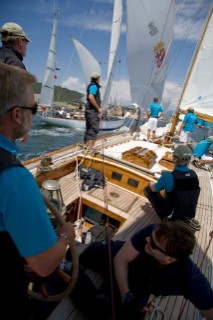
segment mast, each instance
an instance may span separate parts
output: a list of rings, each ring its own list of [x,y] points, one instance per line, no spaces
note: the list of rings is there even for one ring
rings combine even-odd
[[[190,67],[185,80],[183,89],[179,99],[178,104],[174,118],[170,130],[170,134],[173,135],[178,121],[179,116],[181,112],[181,108],[180,107],[183,100],[185,93],[186,95],[186,91],[189,81],[191,80],[192,76],[195,66],[198,62],[198,56],[200,52],[203,47],[211,53],[213,53],[213,43],[211,38],[210,36],[208,40],[206,40],[206,34],[209,27],[213,30],[213,23],[212,18],[213,10],[213,6],[211,6],[202,34],[199,41],[193,57],[192,60]],[[196,112],[197,117],[208,122],[213,122],[213,115],[209,115],[204,113],[198,112]],[[204,41],[208,41],[208,47],[204,45]],[[212,27],[210,27],[210,22],[212,23]],[[211,71],[211,67],[209,66],[209,67]]]
[[[44,79],[43,79],[41,92],[40,99],[40,105],[48,106],[48,107],[52,106],[54,97],[55,74],[56,66],[56,39],[57,23],[57,19],[59,15],[59,9],[56,9],[53,14],[54,14],[54,19],[53,26],[50,43],[47,60],[44,75]]]

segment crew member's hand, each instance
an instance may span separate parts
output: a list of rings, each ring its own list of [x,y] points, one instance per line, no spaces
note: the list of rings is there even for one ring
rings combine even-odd
[[[103,112],[103,111],[101,107],[99,107],[98,111],[101,115]]]
[[[124,310],[125,319],[131,319],[138,320],[142,320],[146,314],[147,309],[146,311],[144,308],[144,306],[139,304],[132,293],[131,292],[127,292],[122,299],[123,306]]]

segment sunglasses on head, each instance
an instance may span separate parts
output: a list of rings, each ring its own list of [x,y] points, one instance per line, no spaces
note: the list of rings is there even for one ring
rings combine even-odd
[[[23,109],[31,110],[33,116],[34,115],[37,113],[38,109],[38,103],[37,105],[36,101],[32,107],[20,106],[15,106],[9,109],[8,111],[10,111],[14,109],[14,108],[18,108]]]

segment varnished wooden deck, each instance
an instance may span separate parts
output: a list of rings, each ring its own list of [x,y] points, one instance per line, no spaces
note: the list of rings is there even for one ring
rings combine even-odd
[[[128,239],[137,231],[141,228],[151,223],[160,221],[147,200],[141,196],[133,194],[127,196],[125,190],[108,182],[106,191],[99,189],[86,192],[80,191],[79,183],[76,179],[74,174],[70,174],[60,180],[63,195],[66,204],[70,203],[70,200],[77,199],[80,194],[85,201],[90,201],[94,203],[98,202],[100,206],[104,207],[104,200],[107,200],[109,210],[120,216],[124,219],[128,217],[128,219],[121,227],[113,239]],[[212,181],[209,173],[199,169],[196,169],[200,181],[201,191],[198,204],[196,217],[202,226],[202,229],[196,233],[197,242],[192,259],[196,262],[213,286],[213,269],[212,265],[213,249],[213,243],[209,248],[207,254],[204,253],[210,240],[209,234],[213,229],[213,198]],[[194,320],[202,319],[198,310],[196,310],[192,304],[187,301],[182,297],[150,297],[152,304],[150,308],[150,313],[146,319],[158,320],[162,319],[169,320]],[[48,320],[68,319],[71,320],[84,320],[86,319],[79,309],[75,307],[69,298],[65,298],[48,318]],[[96,275],[90,273],[97,282],[101,279]],[[111,196],[111,192],[116,192],[119,196],[115,198]]]

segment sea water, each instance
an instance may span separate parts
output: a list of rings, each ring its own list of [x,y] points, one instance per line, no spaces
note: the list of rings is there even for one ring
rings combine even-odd
[[[49,126],[43,123],[35,118],[33,121],[32,129],[31,129],[28,141],[24,143],[17,141],[17,144],[20,150],[19,159],[22,161],[34,158],[39,156],[44,155],[49,152],[56,150],[79,143],[83,143],[84,134],[84,130],[75,130],[70,128],[66,128],[53,126]],[[198,142],[212,134],[207,128],[202,128],[196,127],[195,131],[193,135],[194,140]],[[99,133],[99,137],[121,132],[129,131],[132,125],[132,123],[129,124],[131,125],[122,127],[116,130],[110,131],[102,131]],[[162,123],[160,125],[164,126],[166,124]]]

